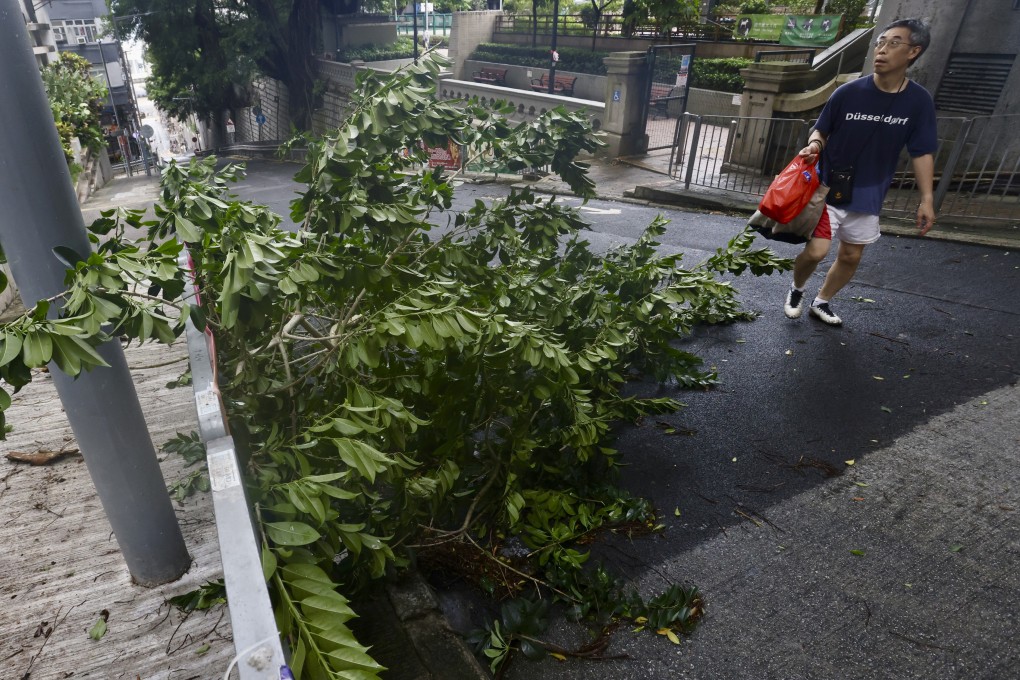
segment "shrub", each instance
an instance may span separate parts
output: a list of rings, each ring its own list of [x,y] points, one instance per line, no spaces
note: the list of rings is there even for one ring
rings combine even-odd
[[[94,344],[121,335],[172,343],[186,318],[215,330],[221,391],[234,434],[252,453],[242,472],[257,508],[264,567],[296,677],[376,678],[381,669],[345,625],[354,614],[344,595],[409,563],[429,547],[458,545],[511,594],[524,588],[495,557],[510,539],[528,546],[515,574],[592,622],[625,618],[663,634],[690,631],[703,609],[696,591],[675,586],[648,602],[629,594],[603,569],[586,567],[585,537],[609,525],[655,526],[651,506],[613,486],[621,454],[612,448],[616,424],[680,408],[678,401],[638,394],[628,380],[639,373],[689,386],[710,386],[715,376],[675,343],[697,325],[748,319],[728,278],[748,270],[759,275],[789,267],[767,250],[750,250],[754,235],[746,229],[701,263],[687,266],[682,255],[657,252],[666,221],[659,216],[636,241],[600,254],[590,249],[577,208],[515,188],[508,196],[452,214],[453,178],[427,167],[428,144],[463,143],[470,150],[485,150],[512,170],[549,165],[579,196],[592,196],[594,185],[575,155],[596,149],[587,118],[559,107],[531,122],[511,123],[501,111],[437,100],[434,87],[440,64],[427,59],[385,79],[363,71],[350,116],[324,140],[307,139],[308,163],[295,178],[303,193],[291,205],[298,233],[281,230],[279,215],[229,196],[227,183],[237,169],[216,170],[213,158],[167,168],[154,220],[141,211],[110,211],[90,227],[98,251],[74,265],[60,318],[47,317],[48,301],[0,331],[0,379],[18,388],[51,359],[68,374],[103,364]],[[482,644],[496,666],[515,649],[541,656],[542,605],[522,603],[509,608]],[[186,242],[203,293],[195,308],[178,300],[185,283],[176,261]],[[148,230],[139,243],[124,237],[126,225]],[[7,392],[0,388],[0,408],[11,405]]]
[[[366,62],[413,58],[414,54],[414,46],[413,39],[408,37],[399,37],[395,43],[383,46],[370,45],[359,47],[347,48],[336,53],[335,58],[338,62],[349,63],[353,60],[360,60]]]
[[[548,69],[551,61],[549,50],[544,48],[533,48],[528,46],[488,43],[482,43],[472,54],[470,59],[489,62]],[[605,75],[607,71],[603,59],[611,53],[604,51],[593,52],[589,50],[565,47],[558,50],[560,59],[557,65],[557,70],[596,75]]]
[[[59,133],[67,162],[73,165],[72,139],[77,137],[83,148],[96,152],[104,148],[105,144],[100,118],[107,92],[106,85],[93,79],[90,74],[91,64],[81,56],[70,52],[63,52],[57,61],[45,67],[41,72],[51,110]]]
[[[739,71],[753,63],[753,59],[741,58],[701,59],[695,58],[692,63],[691,72],[691,85],[698,88],[736,93],[743,92],[744,81]]]

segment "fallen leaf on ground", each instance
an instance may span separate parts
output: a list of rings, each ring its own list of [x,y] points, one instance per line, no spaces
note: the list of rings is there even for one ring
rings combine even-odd
[[[881,406],[881,410],[884,412],[888,413],[892,413],[892,409],[888,407],[884,406]]]
[[[865,552],[864,550],[854,549],[855,550],[850,550],[850,553],[856,556],[865,556]]]
[[[852,500],[858,502],[864,501],[866,499],[863,497],[853,497]]]
[[[856,463],[855,459],[850,459],[844,461],[847,466],[852,466]]]
[[[79,453],[78,448],[69,448],[56,451],[43,450],[32,452],[12,451],[6,454],[7,458],[15,462],[20,462],[38,466],[46,465],[56,461],[66,456]]]
[[[950,547],[950,551],[956,553],[956,552],[960,552],[964,547],[963,545],[957,544]]]
[[[96,641],[100,640],[107,632],[107,621],[108,615],[104,609],[104,613],[90,629],[88,632],[90,638]]]
[[[660,635],[664,635],[668,639],[674,644],[680,644],[680,640],[673,631],[667,628],[662,628],[656,631]]]

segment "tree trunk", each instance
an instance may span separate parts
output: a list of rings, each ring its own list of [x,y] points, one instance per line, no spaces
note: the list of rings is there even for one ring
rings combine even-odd
[[[532,46],[533,48],[537,47],[537,10],[538,12],[537,4],[538,0],[532,0],[532,22],[533,26],[532,37]]]
[[[319,34],[319,0],[294,0],[287,26],[287,50],[286,59],[289,78],[287,83],[289,90],[289,108],[292,124],[302,130],[311,130],[315,99],[314,87],[315,81],[313,54],[318,44]]]

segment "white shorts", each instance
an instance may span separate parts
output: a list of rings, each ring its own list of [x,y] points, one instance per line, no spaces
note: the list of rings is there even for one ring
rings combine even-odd
[[[826,207],[831,229],[831,238],[851,244],[869,244],[878,240],[880,236],[879,216],[871,214],[847,211],[840,208],[827,204]]]

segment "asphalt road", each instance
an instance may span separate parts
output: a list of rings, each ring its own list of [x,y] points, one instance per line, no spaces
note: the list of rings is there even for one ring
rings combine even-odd
[[[950,242],[887,236],[868,248],[856,278],[832,303],[846,325],[835,330],[808,318],[786,320],[781,308],[790,277],[738,277],[734,282],[746,307],[761,314],[754,322],[702,328],[678,342],[720,372],[717,389],[685,392],[672,386],[640,385],[641,392],[676,397],[687,405],[681,412],[623,429],[617,444],[626,463],[622,483],[655,503],[668,527],[659,538],[606,542],[597,548],[601,557],[623,568],[648,595],[670,580],[693,580],[704,589],[710,612],[697,633],[676,650],[655,635],[631,636],[613,645],[634,658],[612,664],[516,663],[509,677],[669,678],[754,678],[849,677],[840,668],[877,677],[1016,678],[1016,613],[1020,606],[1020,547],[1015,510],[1020,483],[1014,463],[1020,444],[1014,407],[1020,355],[1020,253]],[[595,200],[582,210],[592,225],[591,241],[597,249],[631,241],[660,212],[672,220],[662,248],[681,251],[695,264],[741,229],[742,218]],[[250,162],[248,179],[238,190],[285,213],[295,190],[288,178],[297,166]],[[908,563],[926,575],[931,600],[903,602],[903,580],[899,570]],[[506,195],[508,186],[494,184],[467,184],[457,190],[457,203]],[[947,563],[946,544],[967,545],[976,556],[978,537],[988,552],[972,564]],[[886,548],[884,557],[847,558],[846,535]],[[866,599],[867,616],[851,608],[856,590],[885,578],[897,583]],[[866,471],[885,482],[882,499],[869,506],[870,492],[850,482]],[[766,569],[773,556],[811,535],[796,561]],[[565,642],[577,633],[561,622],[551,634]],[[913,516],[911,508],[933,502],[931,513]],[[778,253],[793,257],[798,248],[774,243]],[[849,634],[841,622],[851,615],[860,625]],[[771,589],[764,599],[749,598],[747,590]],[[875,528],[881,535],[858,536],[860,526]],[[822,282],[817,273],[808,287],[812,294]],[[829,572],[849,574],[830,581]]]

